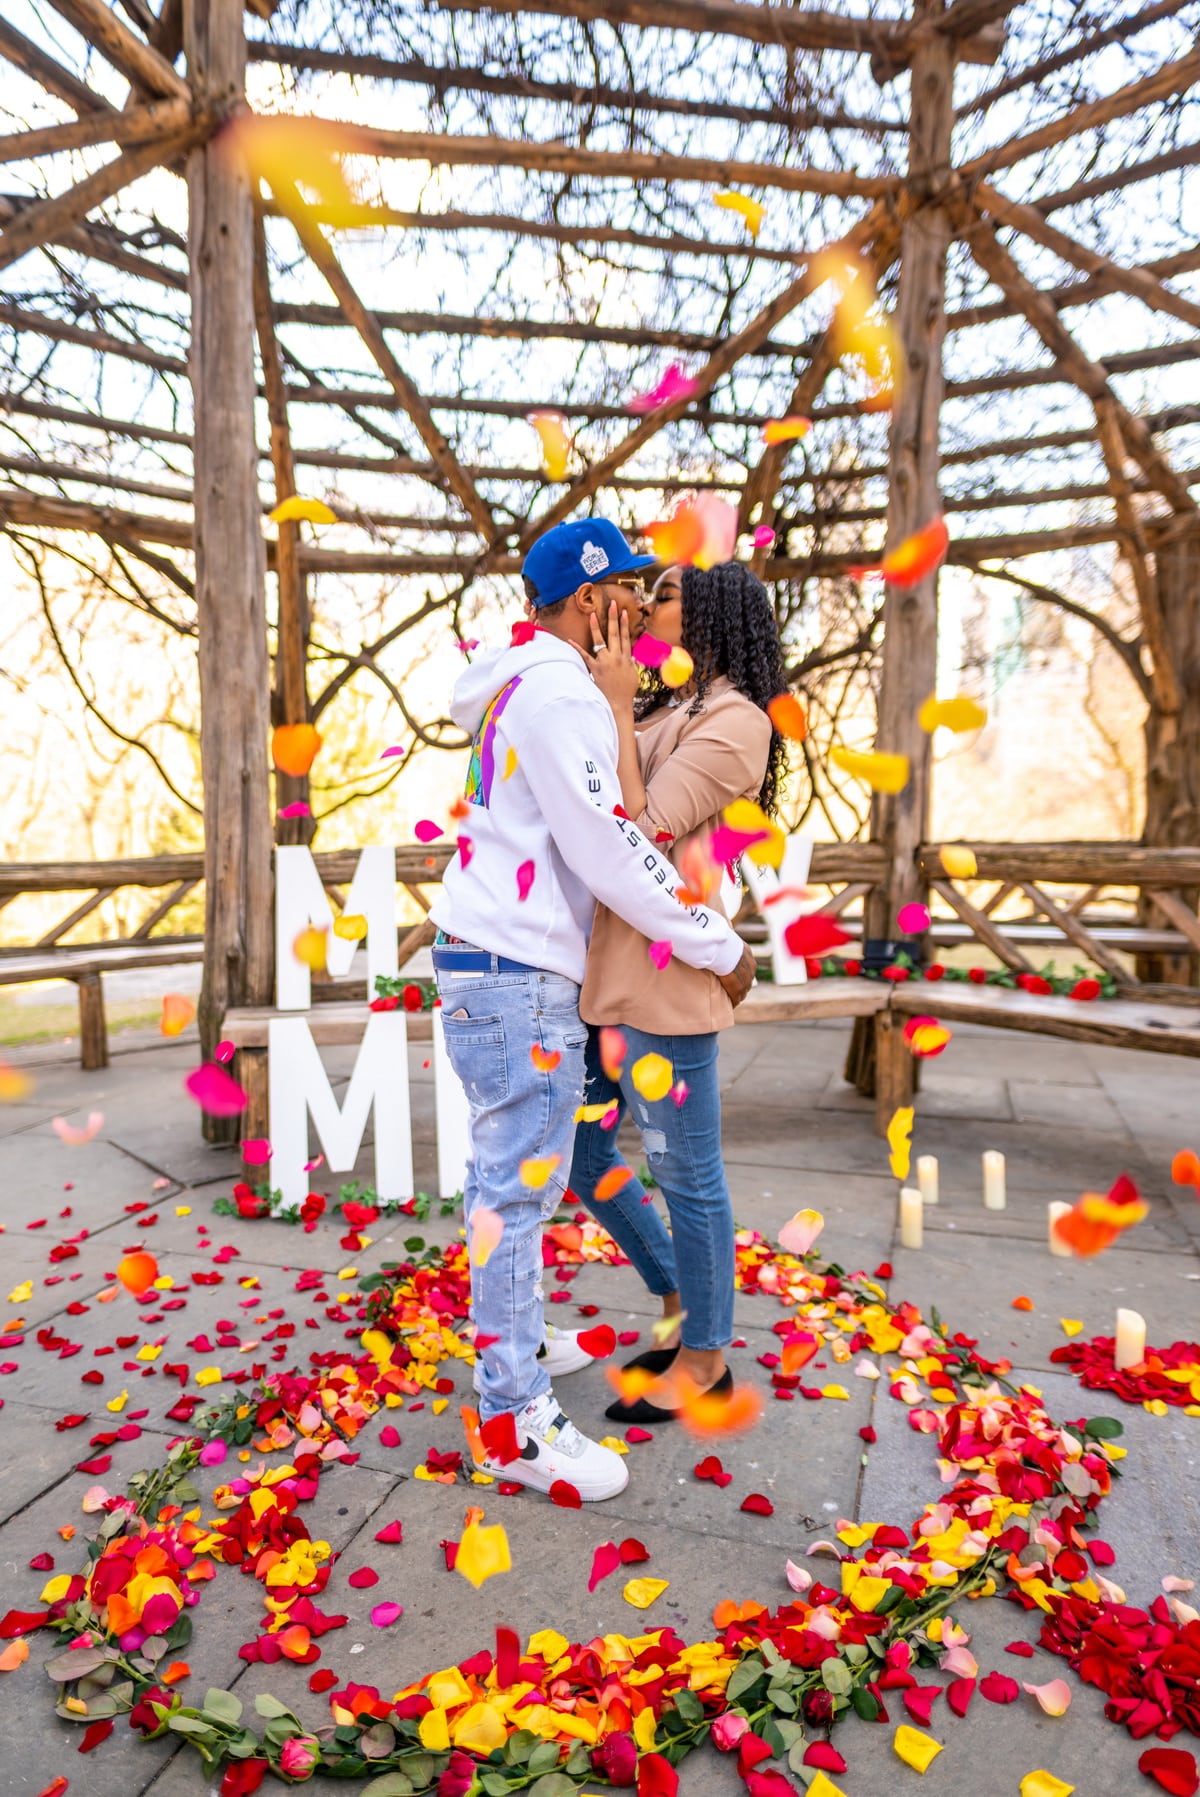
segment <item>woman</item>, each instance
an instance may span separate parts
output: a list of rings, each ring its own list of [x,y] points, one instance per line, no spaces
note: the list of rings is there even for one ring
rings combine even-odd
[[[685,1380],[701,1392],[723,1397],[733,1386],[724,1352],[732,1337],[734,1290],[734,1225],[721,1152],[717,1033],[733,1021],[733,1007],[715,979],[672,958],[660,968],[646,939],[602,906],[596,913],[579,1009],[589,1027],[584,1104],[609,1106],[605,1121],[581,1121],[575,1143],[570,1188],[605,1225],[677,1327],[662,1345],[629,1363],[663,1377],[650,1395],[611,1405],[605,1415],[619,1422],[662,1422],[678,1414],[677,1394]],[[691,885],[725,806],[743,797],[772,812],[785,768],[785,746],[765,708],[786,686],[774,613],[766,589],[744,563],[726,562],[707,571],[667,569],[646,606],[648,634],[690,653],[694,669],[687,684],[675,692],[632,660],[627,623],[610,613],[607,644],[593,619],[593,678],[612,706],[617,722],[623,807],[635,825],[667,854]],[[633,1175],[606,1202],[595,1199],[597,1184],[625,1167],[616,1147],[617,1127],[628,1106],[640,1126],[649,1164],[667,1203],[671,1231]],[[671,1094],[649,1102],[635,1087],[632,1070],[646,1055],[659,1055],[672,1065]],[[711,890],[704,902],[719,906],[719,890]]]

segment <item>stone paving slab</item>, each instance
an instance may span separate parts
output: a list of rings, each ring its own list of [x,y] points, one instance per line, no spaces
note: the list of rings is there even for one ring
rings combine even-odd
[[[1117,1301],[1144,1311],[1153,1342],[1196,1333],[1200,1312],[1200,1204],[1169,1186],[1169,1152],[1195,1142],[1200,1076],[1160,1058],[962,1029],[920,1094],[913,1151],[938,1153],[944,1191],[918,1255],[897,1248],[894,1187],[871,1107],[839,1085],[846,1027],[755,1025],[727,1033],[722,1050],[728,1172],[739,1224],[769,1233],[806,1204],[825,1214],[824,1254],[850,1268],[894,1263],[893,1290],[965,1329],[1046,1392],[1053,1415],[1119,1414],[1130,1456],[1102,1520],[1131,1602],[1148,1602],[1166,1572],[1200,1578],[1200,1422],[1176,1412],[1159,1419],[1082,1388],[1047,1361],[1068,1315],[1105,1334]],[[342,1249],[343,1223],[325,1217],[315,1231],[213,1216],[211,1202],[234,1178],[233,1152],[206,1148],[181,1083],[193,1049],[150,1040],[97,1076],[38,1053],[31,1099],[0,1111],[4,1287],[33,1279],[19,1373],[0,1379],[0,1569],[7,1603],[34,1604],[44,1578],[26,1567],[31,1554],[49,1546],[60,1570],[76,1564],[53,1530],[78,1515],[88,1435],[115,1423],[104,1402],[128,1388],[127,1411],[151,1405],[141,1441],[116,1445],[108,1483],[153,1458],[176,1427],[161,1415],[180,1387],[160,1371],[167,1360],[235,1368],[259,1355],[185,1346],[229,1319],[239,1340],[254,1340],[268,1311],[282,1307],[296,1326],[283,1366],[345,1341],[346,1325],[330,1318],[347,1264],[364,1273],[401,1254],[406,1237],[453,1241],[459,1218],[380,1219],[369,1248]],[[670,1621],[691,1639],[706,1635],[719,1596],[784,1599],[783,1562],[851,1516],[909,1521],[939,1489],[934,1455],[884,1388],[831,1363],[812,1377],[846,1385],[850,1402],[767,1401],[760,1429],[719,1449],[735,1480],[725,1491],[691,1477],[703,1447],[669,1426],[630,1453],[631,1483],[619,1499],[575,1513],[461,1483],[447,1488],[411,1478],[427,1448],[461,1445],[457,1409],[470,1375],[458,1365],[450,1408],[389,1411],[403,1442],[386,1450],[374,1422],[361,1439],[359,1465],[330,1472],[305,1520],[345,1552],[321,1607],[347,1612],[352,1626],[325,1638],[322,1663],[387,1690],[489,1642],[497,1624],[559,1627],[573,1637]],[[966,1723],[936,1712],[930,1731],[947,1746],[919,1787],[891,1751],[891,1730],[849,1721],[836,1734],[851,1769],[836,1781],[852,1797],[921,1789],[923,1797],[1002,1797],[1039,1764],[1074,1782],[1083,1797],[1115,1797],[1147,1788],[1135,1769],[1139,1747],[1101,1717],[1101,1699],[1066,1673],[1075,1700],[1065,1719],[1045,1719],[1029,1700],[1002,1710],[977,1699]],[[71,1797],[193,1797],[214,1787],[194,1755],[136,1742],[124,1723],[90,1760],[76,1757],[77,1733],[55,1719],[40,1665],[51,1649],[35,1636],[30,1663],[0,1683],[0,1791],[31,1797],[60,1769],[71,1778]],[[325,1714],[301,1667],[247,1667],[236,1655],[262,1616],[260,1588],[223,1568],[198,1609],[191,1695],[210,1682],[275,1692],[313,1723]],[[1053,1260],[1044,1247],[1046,1200],[1106,1187],[1126,1168],[1153,1203],[1148,1221],[1095,1263]],[[578,1305],[596,1303],[613,1326],[647,1332],[658,1307],[629,1269],[587,1265],[568,1284],[550,1319],[575,1327]],[[476,1593],[444,1568],[440,1540],[457,1537],[472,1500],[509,1530],[515,1570]],[[630,1533],[643,1539],[669,1589],[643,1618],[622,1601],[620,1573],[589,1597],[585,1582],[595,1544]],[[128,1299],[94,1305],[121,1251],[143,1240],[188,1296],[184,1310],[162,1314]],[[1036,1623],[1011,1605],[970,1604],[966,1619],[981,1664],[1039,1680],[1061,1675],[1061,1662],[1011,1660],[1003,1643],[1036,1634]],[[756,1356],[771,1349],[780,1308],[767,1297],[739,1295],[737,1374],[769,1388]],[[683,1797],[733,1797],[744,1790],[731,1764],[708,1748],[686,1763]],[[600,1367],[561,1382],[559,1397],[584,1427],[599,1435],[609,1391]],[[432,1179],[431,1078],[416,1044],[411,1068],[419,1182]],[[1010,1209],[983,1211],[978,1156],[989,1146],[1008,1155]],[[106,1111],[98,1142],[67,1150],[47,1127],[56,1113],[80,1121],[92,1108]],[[37,1346],[34,1332],[47,1322],[84,1348],[65,1362]],[[85,1226],[91,1233],[45,1287],[48,1248]],[[191,1283],[222,1243],[239,1247],[218,1287]],[[381,1635],[366,1619],[383,1594],[405,1603],[402,1623]],[[294,1294],[297,1268],[321,1268],[325,1296]],[[375,1544],[374,1529],[395,1515],[405,1522],[403,1547]],[[372,1592],[348,1587],[347,1572],[369,1562],[384,1578]],[[772,1497],[773,1517],[745,1515],[737,1506],[750,1489]],[[53,1424],[67,1409],[91,1412],[86,1427],[59,1434]],[[97,1359],[119,1324],[138,1345]],[[159,1362],[137,1363],[139,1345],[167,1336]],[[866,1451],[856,1431],[870,1417],[880,1440]],[[322,1168],[313,1189],[335,1191],[340,1179]],[[1034,1298],[1032,1314],[1011,1310],[1018,1291]],[[80,1384],[89,1366],[104,1371],[103,1387]],[[644,1159],[632,1130],[621,1139],[632,1159]],[[125,1208],[149,1202],[157,1223]]]

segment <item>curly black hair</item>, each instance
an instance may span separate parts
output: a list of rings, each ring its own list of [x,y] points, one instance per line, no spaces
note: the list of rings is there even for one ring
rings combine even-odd
[[[772,699],[787,690],[776,617],[766,588],[745,563],[727,560],[705,571],[691,566],[682,570],[682,645],[693,658],[695,695],[688,710],[698,712],[712,680],[723,676],[764,712]],[[785,738],[772,726],[770,752],[758,802],[769,815],[775,814],[788,765]],[[656,671],[647,670],[635,707],[637,717],[646,717],[672,695]]]

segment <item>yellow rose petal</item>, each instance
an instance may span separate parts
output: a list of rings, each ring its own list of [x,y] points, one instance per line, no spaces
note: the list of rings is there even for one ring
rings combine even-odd
[[[162,1344],[147,1343],[140,1348],[135,1358],[140,1361],[150,1362],[156,1359],[162,1352]]]
[[[196,1385],[207,1386],[222,1382],[223,1378],[223,1373],[219,1366],[209,1366],[198,1370],[194,1376]]]
[[[1045,1770],[1036,1770],[1022,1777],[1020,1788],[1020,1797],[1068,1797],[1075,1790],[1074,1786],[1066,1783]]]
[[[354,1266],[348,1266],[342,1269],[336,1274],[336,1278],[341,1281],[357,1278],[359,1269],[356,1265]]]
[[[1081,1332],[1084,1326],[1082,1320],[1064,1318],[1060,1318],[1060,1325],[1065,1334],[1069,1337],[1073,1337]]]
[[[939,851],[939,857],[944,871],[952,878],[973,878],[977,871],[977,861],[974,851],[964,845],[943,844]]]
[[[894,1751],[906,1764],[923,1774],[942,1749],[942,1745],[930,1736],[908,1725],[902,1724],[897,1729],[893,1742]]]
[[[636,1091],[650,1103],[665,1098],[674,1083],[674,1074],[671,1061],[658,1054],[652,1053],[644,1056],[634,1063],[631,1070],[631,1078]]]
[[[429,1751],[434,1752],[446,1751],[451,1747],[446,1713],[444,1709],[434,1708],[421,1717],[419,1725],[419,1738],[423,1746]]]
[[[361,941],[367,935],[368,925],[366,917],[360,914],[344,915],[335,919],[333,927],[335,936],[345,940]]]
[[[846,1793],[834,1784],[823,1771],[818,1770],[808,1787],[807,1797],[846,1797]]]
[[[128,1391],[124,1388],[118,1396],[108,1401],[106,1407],[110,1412],[117,1413],[122,1411],[128,1399]]]
[[[628,1444],[615,1436],[600,1438],[600,1445],[620,1454],[628,1454],[630,1450]]]
[[[507,1535],[502,1525],[485,1526],[474,1521],[466,1528],[460,1542],[454,1568],[478,1589],[488,1579],[497,1574],[511,1570],[512,1562]]]
[[[27,1280],[15,1287],[8,1295],[8,1303],[25,1303],[33,1297],[33,1280]]]
[[[178,1217],[183,1217],[192,1214],[192,1207],[189,1205],[176,1206],[174,1213]]]
[[[822,1387],[822,1397],[829,1399],[849,1400],[849,1392],[844,1386],[838,1383],[831,1383]]]
[[[655,1745],[656,1719],[653,1709],[648,1706],[638,1714],[634,1722],[633,1733],[638,1747],[644,1754],[653,1751]]]
[[[668,1587],[670,1581],[649,1577],[631,1579],[626,1584],[623,1591],[624,1600],[637,1608],[644,1610],[651,1606]]]
[[[532,1190],[543,1189],[562,1160],[562,1155],[551,1155],[546,1157],[537,1157],[524,1160],[520,1165],[520,1177],[523,1185]]]

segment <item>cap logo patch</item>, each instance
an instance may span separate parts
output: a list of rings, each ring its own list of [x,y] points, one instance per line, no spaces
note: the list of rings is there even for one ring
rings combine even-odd
[[[603,548],[587,540],[583,546],[580,558],[583,569],[590,576],[594,576],[607,568],[610,564],[608,555]]]

